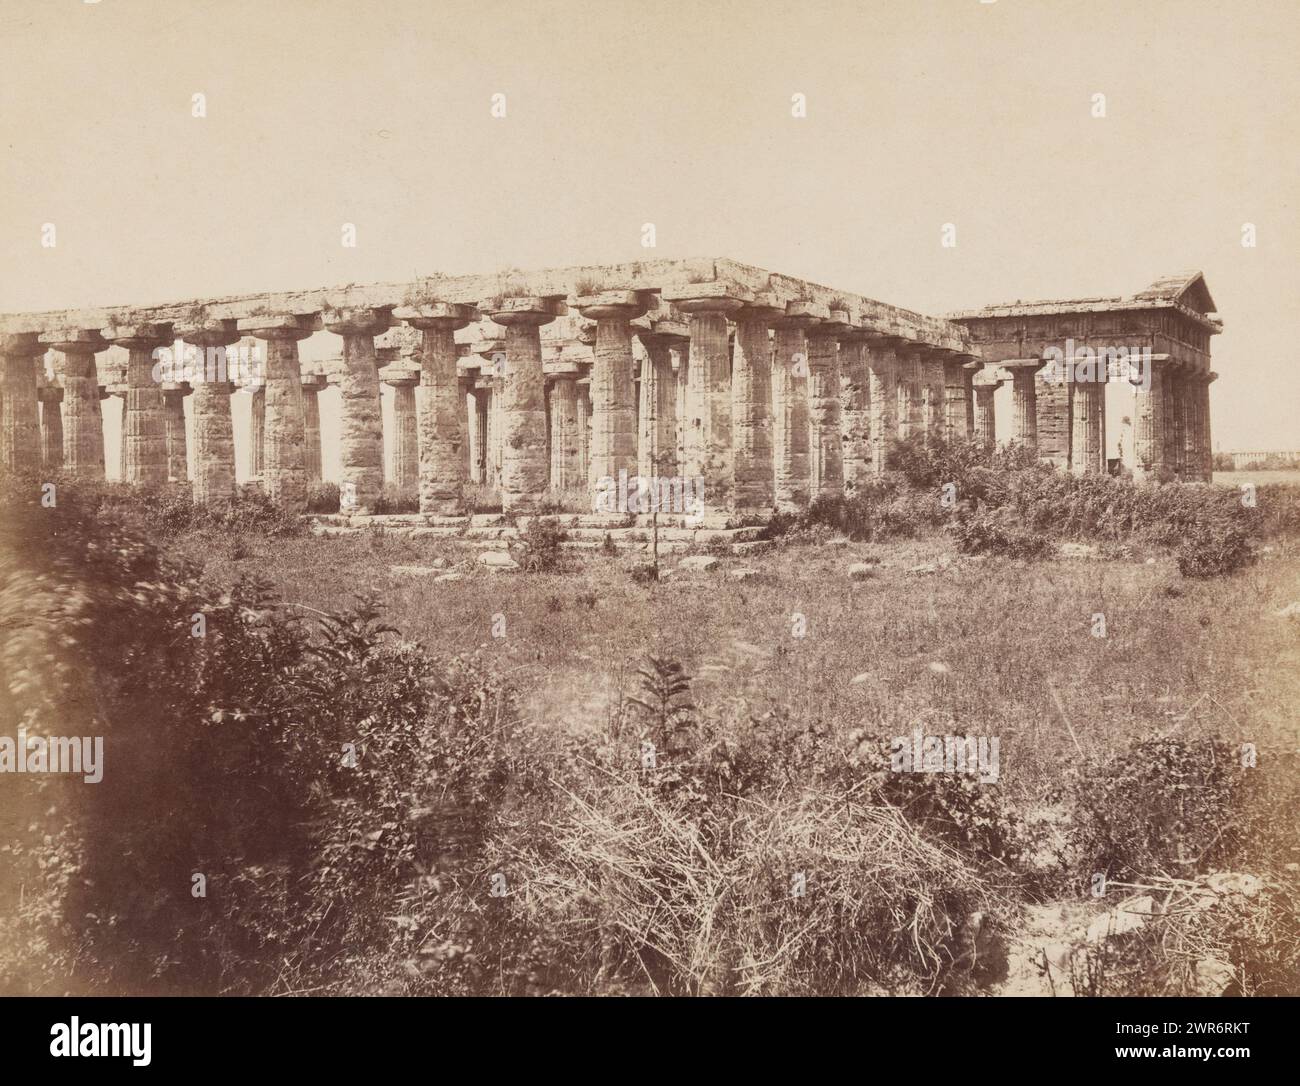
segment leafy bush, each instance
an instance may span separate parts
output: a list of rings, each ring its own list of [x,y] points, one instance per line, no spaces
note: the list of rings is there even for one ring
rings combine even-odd
[[[1233,573],[1241,569],[1254,560],[1254,552],[1248,539],[1246,530],[1240,519],[1220,513],[1207,515],[1190,526],[1177,551],[1178,569],[1184,576],[1202,578]]]
[[[318,481],[309,483],[307,493],[307,509],[309,513],[328,514],[337,514],[340,510],[340,491],[337,483]]]
[[[521,536],[525,548],[518,561],[525,571],[551,573],[564,571],[569,565],[565,552],[561,545],[568,537],[568,533],[558,520],[542,516],[533,516]]]
[[[951,526],[960,553],[974,555],[995,555],[1013,558],[1036,559],[1049,555],[1053,549],[1051,541],[1044,535],[1024,526],[1014,512],[1007,508],[988,507],[973,511],[961,510]]]

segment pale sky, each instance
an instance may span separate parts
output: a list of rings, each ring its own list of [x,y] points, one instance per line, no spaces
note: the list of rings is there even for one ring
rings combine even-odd
[[[875,0],[665,0],[514,3],[442,0],[0,0],[0,142],[0,312],[137,303],[409,277],[692,256],[725,256],[932,314],[1020,299],[1127,294],[1174,270],[1202,269],[1227,330],[1214,340],[1213,439],[1220,448],[1300,448],[1300,384],[1292,349],[1300,284],[1299,3],[1183,0]],[[940,247],[940,228],[956,225],[957,248]],[[641,247],[641,226],[655,223],[657,248]],[[57,247],[41,247],[42,224],[56,224]],[[345,222],[357,225],[357,248],[340,245]],[[791,117],[792,94],[806,95],[807,117]],[[1241,246],[1245,222],[1256,224],[1258,247]],[[206,118],[192,117],[193,94],[206,95]],[[491,116],[491,97],[506,95],[506,117]],[[1106,94],[1106,117],[1092,117],[1094,93]]]

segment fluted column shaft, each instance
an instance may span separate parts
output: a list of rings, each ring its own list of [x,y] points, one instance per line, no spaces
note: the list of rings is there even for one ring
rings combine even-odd
[[[1100,380],[1075,381],[1072,394],[1071,441],[1070,467],[1074,474],[1093,474],[1105,471],[1104,450],[1105,384]]]
[[[843,474],[840,397],[840,372],[839,351],[836,333],[817,328],[809,332],[807,344],[809,377],[808,386],[810,430],[810,495],[812,499],[841,497],[843,493]]]
[[[43,351],[34,334],[0,336],[0,465],[11,474],[37,472],[41,463],[39,409],[37,395],[36,359]]]
[[[651,333],[640,336],[647,355],[642,377],[640,428],[641,432],[638,463],[639,474],[647,478],[677,475],[677,379],[672,366],[672,338]]]
[[[949,358],[943,361],[944,384],[943,389],[943,435],[948,442],[962,442],[970,439],[970,415],[968,409],[968,385],[969,375],[962,360]]]
[[[557,491],[585,490],[586,480],[580,471],[578,400],[575,374],[559,374],[552,383],[549,390],[550,445],[550,486]]]
[[[808,351],[806,329],[809,323],[781,321],[777,323],[774,338],[773,376],[774,444],[774,485],[777,510],[783,512],[796,512],[806,507],[810,497],[810,429],[808,395]]]
[[[240,322],[240,330],[266,341],[266,361],[264,392],[265,401],[262,441],[262,490],[289,512],[305,512],[307,479],[305,456],[306,413],[300,364],[298,342],[310,335],[316,326],[315,319],[286,315],[273,318],[252,318]],[[378,494],[378,487],[371,493],[358,486],[358,505],[362,502],[362,492],[370,504]],[[345,371],[348,367],[348,336],[344,336]],[[373,411],[378,414],[377,383]],[[369,339],[372,355],[373,360],[373,340]],[[379,480],[382,485],[382,459]],[[346,460],[344,478],[348,480]]]
[[[392,467],[392,481],[402,492],[417,488],[419,477],[418,434],[416,392],[419,377],[407,379],[395,379],[388,382],[394,389],[393,399],[394,425]]]
[[[1141,478],[1159,482],[1166,469],[1166,413],[1166,395],[1165,384],[1167,373],[1163,367],[1153,363],[1150,368],[1150,388],[1144,391],[1138,387],[1135,391],[1135,475]]]
[[[581,312],[597,320],[596,337],[590,383],[591,409],[591,439],[589,488],[595,488],[602,479],[618,479],[620,470],[632,475],[637,471],[637,454],[634,367],[629,315],[636,311],[610,307],[614,312],[606,312],[605,307],[584,307]]]
[[[305,478],[308,485],[322,480],[322,451],[320,430],[319,393],[327,384],[325,377],[318,375],[307,375],[301,379],[303,402],[304,426],[304,453],[303,457]]]
[[[205,504],[229,500],[234,494],[236,482],[234,440],[230,398],[234,387],[228,378],[229,368],[224,359],[225,348],[239,340],[236,322],[229,320],[211,320],[177,325],[175,330],[185,343],[195,347],[206,356],[204,365],[196,368],[192,406],[193,420],[193,469],[192,494],[194,502]]]
[[[64,455],[64,432],[61,405],[64,395],[64,390],[60,386],[49,385],[38,388],[38,398],[40,403],[41,443],[41,460],[43,469],[48,473],[62,471]]]
[[[897,369],[895,353],[891,348],[871,346],[868,351],[867,362],[870,385],[871,439],[871,466],[873,474],[880,475],[886,470],[890,442],[898,433],[897,411],[898,407],[897,380]]]
[[[871,414],[872,410],[871,387],[867,361],[867,344],[860,335],[851,335],[841,341],[841,428],[843,452],[842,456],[844,480],[846,488],[856,484],[870,473],[872,453],[871,432]]]
[[[996,446],[996,422],[995,393],[1000,384],[988,384],[974,386],[974,423],[975,439],[987,452],[992,452]]]
[[[163,385],[164,427],[169,482],[188,483],[188,464],[187,441],[184,407],[184,398],[189,392],[189,386],[184,384]]]
[[[1012,368],[1013,384],[1013,404],[1016,442],[1032,450],[1037,450],[1037,395],[1035,381],[1035,370],[1027,366]]]
[[[759,304],[736,312],[736,329],[732,371],[732,407],[734,507],[737,512],[768,513],[775,505],[772,409],[772,346],[769,336],[770,323],[783,312],[778,307]]]

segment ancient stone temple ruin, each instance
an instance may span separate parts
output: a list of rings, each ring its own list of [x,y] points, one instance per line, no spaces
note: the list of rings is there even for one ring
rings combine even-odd
[[[705,259],[568,268],[206,299],[169,304],[0,316],[0,454],[5,471],[105,477],[103,398],[123,397],[120,478],[135,484],[189,484],[200,503],[227,497],[236,483],[231,396],[240,386],[251,395],[251,478],[290,510],[305,510],[307,487],[322,471],[320,391],[339,390],[340,485],[346,512],[371,512],[386,481],[417,492],[420,512],[432,517],[461,515],[467,484],[495,489],[506,517],[554,508],[559,500],[625,512],[629,477],[641,513],[686,480],[698,522],[731,527],[845,492],[883,468],[890,439],[912,435],[997,442],[996,393],[1009,383],[1014,425],[1008,435],[1073,472],[1129,470],[1141,478],[1209,480],[1209,337],[1221,329],[1201,275],[1172,276],[1131,297],[997,306],[940,319],[728,260]],[[1145,377],[1120,383],[1136,429],[1128,455],[1108,458],[1107,399],[1117,357],[1138,360]],[[303,367],[298,344],[323,330],[337,337],[337,358]],[[387,459],[381,408],[381,381],[392,386]],[[1077,354],[1103,361],[1090,380],[1071,366]],[[251,349],[256,366],[226,366],[231,353]]]

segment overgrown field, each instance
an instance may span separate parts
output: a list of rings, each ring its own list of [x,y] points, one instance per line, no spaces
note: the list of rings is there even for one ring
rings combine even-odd
[[[1300,501],[1295,490],[1261,488],[1259,506],[1239,515],[1234,491],[1067,481],[1022,463],[1001,483],[955,453],[947,463],[898,462],[899,475],[868,495],[779,526],[771,551],[649,581],[645,556],[547,552],[524,573],[494,573],[476,564],[476,551],[388,535],[316,539],[254,501],[216,522],[163,500],[146,509],[65,487],[55,510],[16,493],[0,550],[0,660],[7,686],[0,730],[106,735],[104,783],[3,777],[0,991],[832,994],[997,991],[1025,909],[1065,903],[1098,914],[1141,887],[1208,904],[1169,912],[1129,938],[1086,945],[1068,964],[1078,991],[1205,991],[1206,961],[1224,965],[1223,985],[1250,994],[1300,992],[1300,615]],[[891,769],[891,739],[921,735],[997,738],[999,780]],[[1203,898],[1214,872],[1247,873],[1258,882]],[[951,478],[961,501],[939,500]]]

